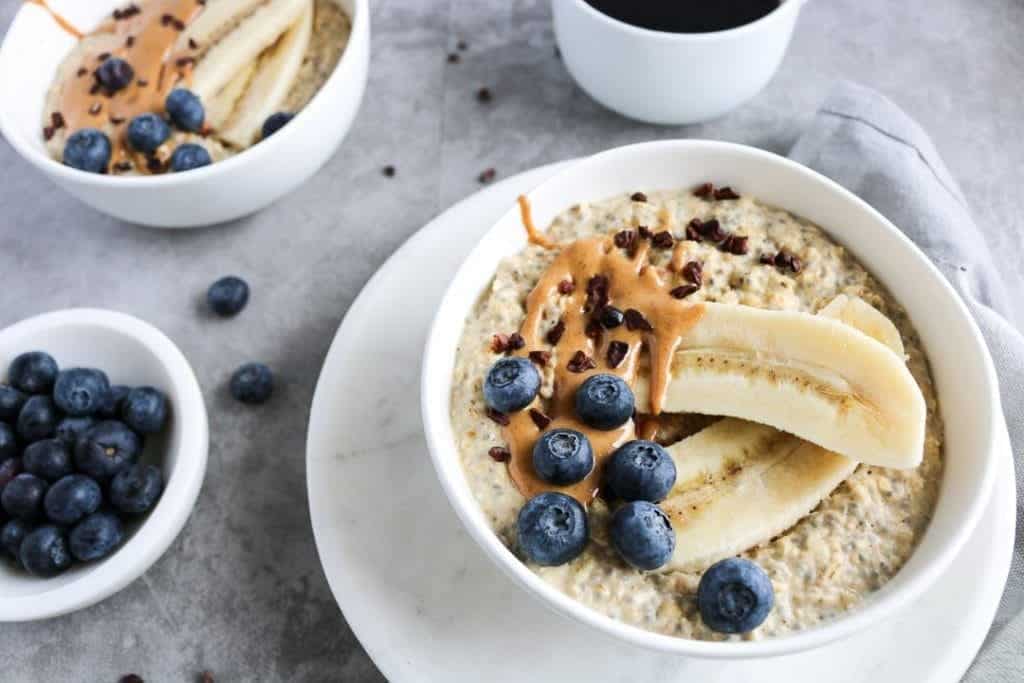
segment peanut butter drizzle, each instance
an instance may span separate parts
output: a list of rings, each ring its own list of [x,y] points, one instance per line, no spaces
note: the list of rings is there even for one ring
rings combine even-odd
[[[528,199],[523,195],[519,195],[518,201],[522,223],[527,233],[529,242],[548,249],[555,249],[558,245],[547,237],[538,231],[533,221],[531,206]]]
[[[702,304],[687,304],[668,295],[669,288],[658,269],[648,262],[649,241],[640,241],[633,256],[614,246],[613,237],[584,238],[564,246],[527,298],[527,315],[519,331],[526,343],[518,353],[524,356],[533,350],[552,350],[550,362],[554,369],[554,391],[545,411],[540,396],[531,407],[553,418],[547,429],[568,428],[582,432],[589,440],[595,456],[595,468],[582,481],[568,487],[556,487],[538,478],[532,465],[532,449],[541,432],[526,409],[508,416],[510,421],[502,432],[510,450],[509,473],[518,490],[528,498],[545,491],[561,491],[587,505],[598,492],[605,460],[618,446],[637,437],[637,428],[633,420],[614,430],[600,431],[583,424],[575,415],[575,394],[578,387],[593,374],[606,373],[621,376],[631,387],[635,385],[642,350],[646,348],[650,359],[650,415],[659,415],[670,378],[672,357],[684,333],[701,319],[704,310]],[[625,324],[611,330],[604,330],[599,345],[584,332],[591,313],[585,311],[588,281],[599,274],[608,278],[609,304],[622,310],[635,309],[643,314],[654,331],[629,330]],[[544,319],[552,298],[562,296],[564,332],[552,349],[545,336],[557,321]],[[607,348],[613,340],[628,344],[628,353],[617,368],[607,366]],[[577,374],[568,369],[567,363],[578,350],[595,360],[597,367]],[[657,419],[641,419],[641,436],[649,439],[657,428]],[[568,279],[576,286],[571,294],[558,294],[559,283]],[[529,215],[529,203],[521,196],[520,205],[524,218]],[[546,244],[555,244],[545,237]]]
[[[66,32],[78,39],[84,38],[84,34],[68,20],[51,8],[45,0],[25,0],[27,4],[33,4],[39,6],[49,13],[52,18],[57,25]]]
[[[113,150],[111,165],[132,159],[136,170],[147,172],[144,158],[134,158],[126,144],[127,123],[139,114],[163,112],[166,97],[177,85],[190,80],[192,63],[176,64],[181,55],[174,50],[181,32],[163,18],[168,15],[187,25],[204,9],[199,0],[150,0],[141,4],[139,13],[131,17],[104,22],[98,32],[114,34],[121,39],[116,49],[106,50],[101,47],[83,52],[79,66],[88,70],[89,74],[78,77],[72,74],[65,84],[59,107],[70,133],[82,128],[99,128],[112,119],[124,120],[111,139]],[[127,87],[109,96],[103,89],[93,92],[96,81],[92,74],[102,62],[99,57],[104,52],[124,60],[134,69],[134,79]]]

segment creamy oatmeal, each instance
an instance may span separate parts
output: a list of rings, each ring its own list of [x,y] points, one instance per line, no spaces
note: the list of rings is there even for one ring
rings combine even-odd
[[[599,472],[571,492],[588,505],[590,540],[582,554],[564,565],[551,567],[527,563],[537,574],[569,596],[612,618],[660,633],[696,639],[759,638],[807,628],[849,610],[889,580],[907,560],[927,526],[936,498],[942,470],[942,428],[926,358],[906,313],[854,258],[813,224],[747,197],[698,197],[690,189],[618,197],[570,208],[554,220],[544,238],[560,246],[550,249],[536,242],[501,263],[492,283],[468,319],[458,350],[453,385],[451,418],[467,480],[492,527],[506,545],[523,557],[516,538],[516,519],[528,496],[544,489],[508,451],[516,432],[489,417],[482,390],[483,379],[500,355],[493,348],[509,345],[508,336],[529,327],[527,299],[568,244],[646,227],[644,254],[676,297],[688,303],[714,302],[816,314],[839,295],[861,298],[893,321],[905,347],[907,366],[921,389],[927,409],[923,459],[915,469],[891,469],[861,464],[810,512],[775,538],[741,553],[765,569],[774,589],[774,608],[762,626],[743,636],[727,636],[709,629],[701,619],[694,597],[704,566],[642,572],[626,564],[610,545],[607,529],[614,504],[586,494],[601,483]],[[655,421],[639,415],[637,431],[668,447],[706,428],[719,418],[692,414],[663,414]],[[552,372],[549,366],[542,371],[541,401],[552,401]],[[594,361],[603,366],[608,339],[591,346]],[[530,341],[519,353],[553,351],[527,334]],[[545,309],[544,318],[559,316],[555,302],[545,301],[530,310]],[[639,358],[639,373],[649,371],[650,362]],[[689,263],[703,264],[696,278]],[[615,245],[634,248],[616,238]]]

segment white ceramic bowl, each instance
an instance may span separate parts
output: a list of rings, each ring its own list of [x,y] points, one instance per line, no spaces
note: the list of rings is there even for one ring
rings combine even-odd
[[[74,39],[58,27],[47,12],[35,4],[25,4],[15,17],[0,49],[0,131],[21,156],[60,186],[93,208],[125,221],[153,227],[174,228],[197,227],[225,222],[256,212],[289,193],[313,175],[331,157],[350,128],[361,101],[367,79],[370,43],[370,17],[367,0],[337,0],[353,21],[350,40],[338,66],[319,92],[294,120],[270,138],[231,158],[188,173],[141,177],[113,177],[86,173],[58,164],[46,153],[41,131],[46,94],[61,61],[74,45]],[[88,29],[125,3],[121,0],[50,0],[50,5],[77,26]]]
[[[484,236],[454,277],[442,301],[426,344],[421,390],[425,432],[437,474],[455,510],[472,537],[499,566],[529,592],[554,609],[630,643],[657,650],[691,656],[729,658],[774,656],[813,648],[851,634],[893,614],[924,591],[949,564],[977,523],[992,488],[1001,411],[994,368],[982,337],[961,300],[935,267],[900,231],[866,203],[828,179],[790,160],[750,147],[710,141],[665,141],[621,147],[578,162],[529,193],[537,226],[546,226],[555,215],[577,202],[596,200],[631,191],[692,187],[709,180],[732,187],[815,222],[846,247],[881,280],[908,311],[930,359],[945,426],[945,470],[934,517],[922,541],[902,570],[859,608],[819,626],[781,637],[749,642],[703,642],[660,635],[618,622],[587,608],[541,580],[511,553],[491,530],[464,478],[449,418],[452,371],[465,319],[493,276],[499,261],[520,251],[526,243],[518,212],[514,207]]]
[[[625,116],[650,123],[680,125],[712,119],[728,112],[754,96],[767,84],[777,70],[788,46],[799,11],[806,0],[784,0],[778,8],[760,19],[737,28],[715,32],[686,34],[658,31],[630,25],[601,13],[583,0],[551,0],[555,34],[566,67],[581,88],[601,104]]]
[[[127,526],[126,540],[110,557],[94,563],[76,564],[68,571],[52,579],[36,579],[7,562],[0,563],[0,622],[26,621],[64,614],[93,604],[124,588],[149,568],[176,538],[193,508],[205,474],[208,449],[208,421],[201,391],[188,362],[172,341],[152,326],[126,314],[94,309],[71,309],[32,317],[0,331],[0,375],[4,375],[11,360],[22,352],[39,349],[49,351],[62,367],[89,366],[104,369],[113,383],[155,386],[167,394],[171,408],[168,428],[160,435],[148,438],[142,460],[162,467],[165,489],[155,508],[138,523]]]

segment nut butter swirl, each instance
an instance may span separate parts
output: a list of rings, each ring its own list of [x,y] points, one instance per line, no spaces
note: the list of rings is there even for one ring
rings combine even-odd
[[[636,417],[617,429],[600,431],[583,424],[575,414],[575,392],[589,376],[601,373],[617,374],[633,387],[642,368],[641,355],[647,353],[650,376],[650,407],[637,406],[637,412],[659,415],[671,375],[671,361],[684,333],[702,318],[702,304],[688,304],[671,296],[663,273],[649,262],[650,240],[636,240],[631,250],[616,247],[612,236],[583,238],[563,246],[527,298],[526,316],[520,330],[526,345],[516,353],[525,356],[531,351],[550,350],[553,370],[553,393],[545,412],[552,420],[547,429],[568,428],[585,433],[595,453],[595,467],[581,482],[565,487],[556,487],[536,476],[532,462],[532,449],[541,432],[527,409],[508,416],[509,424],[502,431],[511,455],[508,466],[511,478],[520,492],[528,498],[545,491],[561,491],[587,505],[598,493],[604,462],[617,447],[637,436]],[[624,311],[637,310],[650,325],[650,330],[625,324],[613,329],[603,329],[597,340],[586,334],[587,323],[599,310],[588,310],[588,286],[595,277],[607,278],[607,303]],[[531,242],[550,249],[559,247],[534,229],[527,200],[520,197],[521,214]],[[621,362],[612,369],[605,360],[610,343],[621,342],[629,348]],[[580,350],[596,362],[595,368],[578,372],[570,370],[569,361]],[[561,297],[562,316],[558,321],[544,317],[554,297]],[[657,424],[649,417],[640,419],[642,436],[650,437]],[[565,330],[553,345],[547,340],[548,332],[560,321]],[[562,294],[558,286],[566,280],[574,285],[572,292]],[[538,396],[531,408],[543,411],[542,398]]]

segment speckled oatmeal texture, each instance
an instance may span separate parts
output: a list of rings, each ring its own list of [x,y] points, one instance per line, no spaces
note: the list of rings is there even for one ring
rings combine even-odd
[[[628,195],[569,208],[552,222],[548,234],[561,243],[643,225],[656,230],[668,229],[680,240],[690,219],[718,219],[726,231],[749,237],[749,252],[742,256],[726,254],[710,243],[685,242],[688,259],[703,262],[703,287],[687,300],[737,303],[769,309],[817,312],[839,294],[861,297],[889,317],[898,328],[906,347],[909,368],[924,392],[929,414],[922,465],[910,471],[861,466],[807,517],[774,540],[743,554],[765,568],[775,588],[775,608],[761,627],[743,636],[727,636],[711,631],[702,623],[694,600],[700,572],[640,572],[624,564],[610,548],[607,538],[609,507],[600,497],[590,505],[591,541],[582,556],[562,567],[530,566],[539,576],[576,600],[608,616],[645,629],[674,636],[708,640],[765,638],[810,627],[850,610],[893,577],[906,562],[926,528],[936,500],[942,469],[942,428],[931,378],[921,344],[904,310],[844,248],[830,240],[820,228],[785,211],[747,197],[729,201],[706,201],[685,190],[648,193],[647,202],[631,201]],[[504,444],[500,427],[485,416],[481,382],[497,357],[490,348],[493,334],[516,332],[526,313],[526,297],[557,253],[532,245],[501,263],[491,285],[468,318],[457,353],[452,396],[452,421],[466,478],[490,524],[502,541],[516,552],[515,519],[525,500],[514,486],[504,465],[487,456],[489,448]],[[657,439],[670,444],[707,425],[706,417],[672,416],[663,420]],[[761,254],[774,254],[784,248],[804,263],[799,273],[760,263]],[[672,250],[652,251],[655,265],[666,266]],[[685,283],[680,275],[671,275],[670,288]]]

